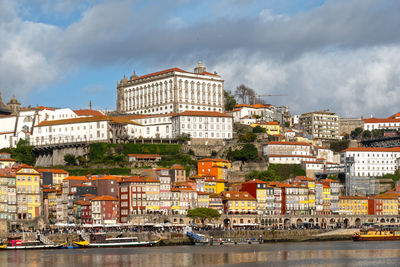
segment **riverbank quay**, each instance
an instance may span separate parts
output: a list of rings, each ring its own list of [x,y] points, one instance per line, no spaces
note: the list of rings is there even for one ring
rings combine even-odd
[[[206,235],[212,236],[214,240],[223,239],[228,239],[235,240],[239,239],[243,240],[244,239],[259,240],[260,236],[264,242],[294,242],[317,241],[324,241],[347,240],[351,240],[351,235],[359,229],[347,229],[347,231],[342,231],[332,230],[332,231],[317,229],[310,230],[243,230],[219,231],[215,231],[199,232]]]
[[[252,240],[253,243],[258,242],[261,236],[263,242],[295,242],[318,241],[328,241],[351,240],[351,235],[358,231],[358,229],[343,229],[328,231],[329,230],[313,229],[305,229],[301,230],[215,230],[201,231],[197,232],[209,237],[212,237],[217,245],[219,239],[228,239],[233,241],[238,240]],[[194,241],[181,231],[175,232],[160,232],[146,231],[142,232],[128,231],[123,233],[115,232],[108,232],[106,236],[114,238],[121,235],[124,237],[137,237],[139,241],[152,241],[161,239],[159,246],[170,246],[193,245]],[[80,240],[80,235],[77,233],[58,233],[45,235],[47,238],[56,244],[66,243],[67,245],[72,246],[74,241]],[[36,240],[36,232],[27,232],[22,235],[25,240]],[[21,233],[11,235],[9,236],[22,237]]]

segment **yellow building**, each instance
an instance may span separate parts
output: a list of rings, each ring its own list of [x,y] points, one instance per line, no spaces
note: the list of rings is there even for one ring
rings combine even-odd
[[[398,195],[390,194],[383,194],[385,195],[373,196],[369,198],[368,207],[368,214],[373,215],[398,215],[399,213],[399,209],[398,211],[399,205],[399,200]]]
[[[145,210],[146,208],[147,213],[155,213],[159,211],[160,209],[160,181],[150,177],[143,177],[143,181],[145,182],[145,187],[144,185],[143,190],[145,193],[145,199],[142,200],[142,204],[144,201]]]
[[[210,175],[216,177],[216,179],[227,179],[231,168],[231,163],[229,160],[221,159],[207,158],[205,159],[199,160],[197,164],[198,170],[198,174],[199,176],[203,176]]]
[[[323,196],[323,213],[326,214],[330,214],[331,212],[331,188],[327,185],[323,185],[322,198]]]
[[[224,191],[226,192],[222,192],[223,196],[224,210],[226,214],[256,214],[257,212],[257,200],[247,192],[231,191]]]
[[[41,173],[44,179],[45,176],[51,176],[52,180],[52,185],[56,185],[58,186],[57,188],[59,189],[63,183],[63,180],[69,176],[69,173],[66,171],[62,169],[38,169],[37,171]]]
[[[198,199],[197,203],[197,207],[202,208],[208,208],[209,206],[209,193],[203,192],[197,192]]]
[[[251,128],[252,126],[253,128],[258,126],[266,129],[266,133],[270,135],[279,135],[280,133],[280,127],[279,123],[274,121],[269,121],[271,122],[258,122],[250,124]]]
[[[315,179],[310,178],[305,176],[298,176],[294,178],[292,182],[298,183],[308,188],[308,199],[307,204],[311,214],[315,211]],[[305,203],[304,200],[303,203]]]
[[[267,182],[257,179],[253,179],[241,184],[241,186],[240,191],[249,193],[251,195],[256,198],[257,202],[257,210],[259,214],[269,214],[269,210],[271,210],[271,195],[273,198],[273,190],[272,188],[267,186]]]
[[[5,168],[11,168],[16,162],[15,160],[11,158],[11,154],[7,153],[0,153],[0,169]]]
[[[313,215],[315,211],[315,193],[314,191],[310,191],[308,197],[308,203],[310,211],[310,214]]]
[[[309,202],[309,192],[308,188],[303,185],[294,185],[292,186],[298,189],[298,204],[299,209],[297,213],[298,214],[302,215],[304,214],[308,214],[310,213]]]
[[[8,207],[8,176],[4,169],[0,169],[0,219],[7,219],[7,215],[8,211],[7,207]]]
[[[216,179],[215,177],[211,176],[204,180],[204,188],[205,192],[209,193],[213,193],[218,194],[222,192],[227,190],[227,181],[222,179]]]
[[[179,189],[173,188],[171,190],[171,213],[174,215],[180,214],[180,201],[179,203],[180,197],[180,193]]]
[[[339,196],[339,214],[344,215],[367,215],[368,213],[368,197],[356,196]]]
[[[26,220],[26,219],[30,220],[41,215],[42,211],[41,203],[40,182],[40,173],[32,167],[28,165],[22,164],[18,169],[16,173],[17,202],[17,209],[18,219]]]

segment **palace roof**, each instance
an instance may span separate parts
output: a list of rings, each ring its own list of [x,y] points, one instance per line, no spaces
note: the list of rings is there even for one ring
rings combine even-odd
[[[101,112],[96,110],[86,109],[81,109],[79,110],[74,110],[74,113],[79,116],[103,116],[105,115]]]

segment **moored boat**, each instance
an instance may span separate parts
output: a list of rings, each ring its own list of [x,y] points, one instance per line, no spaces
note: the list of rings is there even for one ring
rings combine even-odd
[[[138,237],[125,237],[107,238],[105,233],[97,233],[95,234],[91,234],[89,240],[76,241],[72,242],[79,247],[88,248],[114,247],[151,247],[157,244],[161,240],[153,241],[138,241]]]
[[[367,231],[363,231],[359,233],[355,233],[352,237],[353,241],[383,241],[396,240],[400,240],[400,230],[394,231],[396,230],[369,230]]]
[[[65,244],[47,244],[39,240],[23,240],[12,238],[8,238],[7,243],[7,244],[0,245],[0,249],[7,250],[16,250],[35,249],[53,249],[60,248]]]

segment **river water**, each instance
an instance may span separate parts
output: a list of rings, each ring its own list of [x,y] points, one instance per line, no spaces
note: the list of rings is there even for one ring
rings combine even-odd
[[[400,266],[400,241],[370,242],[334,241],[332,242],[273,243],[259,245],[187,246],[141,248],[76,249],[53,250],[7,251],[0,251],[0,266],[10,267],[21,266],[135,266],[143,267],[150,266],[169,266],[173,267],[188,266]]]

